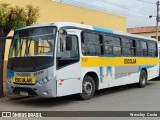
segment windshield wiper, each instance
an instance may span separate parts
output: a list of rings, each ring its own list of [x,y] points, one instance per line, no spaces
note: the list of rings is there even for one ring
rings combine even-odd
[[[19,48],[16,52],[15,55],[18,56],[19,50],[21,52],[22,51],[23,39],[22,41]],[[21,54],[20,55],[21,57]]]
[[[27,40],[25,52],[24,57],[27,56],[26,58],[28,58],[31,63],[32,64],[34,69],[37,70],[37,67],[33,61],[33,59],[32,58],[28,56],[30,49],[30,47],[32,40],[31,38],[28,45],[28,40]]]
[[[15,53],[15,56],[18,56],[18,53],[22,51],[23,39],[21,43],[20,42],[20,47],[18,49]],[[17,64],[13,64],[17,62],[13,62],[12,62],[11,65],[11,69],[15,69],[13,68],[19,63],[18,61]],[[20,55],[21,57],[21,54]]]

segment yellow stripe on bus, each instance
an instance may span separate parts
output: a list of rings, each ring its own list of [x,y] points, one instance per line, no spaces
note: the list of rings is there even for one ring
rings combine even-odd
[[[158,58],[149,58],[145,57],[147,58],[130,57],[81,57],[81,66],[84,67],[90,67],[105,66],[130,66],[145,65],[154,65],[158,64],[159,60]]]

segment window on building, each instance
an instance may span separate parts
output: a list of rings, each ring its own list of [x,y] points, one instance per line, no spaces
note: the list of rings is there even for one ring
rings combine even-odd
[[[151,38],[155,38],[156,40],[156,36],[151,36]],[[158,36],[158,41],[160,41],[160,36]]]

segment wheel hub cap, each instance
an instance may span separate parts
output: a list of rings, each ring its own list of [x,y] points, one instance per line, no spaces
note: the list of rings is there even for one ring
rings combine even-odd
[[[83,85],[83,91],[84,91],[86,95],[90,95],[92,91],[92,84],[89,82],[85,82]]]

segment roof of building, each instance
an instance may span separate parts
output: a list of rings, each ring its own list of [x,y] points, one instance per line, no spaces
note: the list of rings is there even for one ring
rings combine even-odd
[[[149,26],[145,27],[141,27],[129,28],[127,30],[128,33],[136,34],[141,33],[145,33],[156,32],[156,26]],[[160,32],[160,28],[159,26],[159,30]]]

